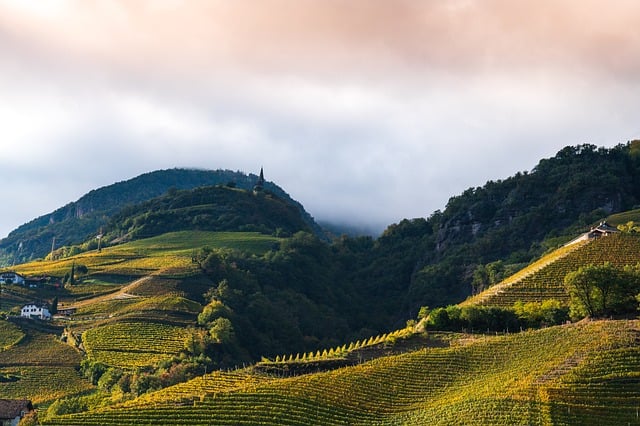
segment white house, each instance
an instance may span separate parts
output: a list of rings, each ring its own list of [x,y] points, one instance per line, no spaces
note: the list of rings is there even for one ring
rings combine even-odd
[[[42,304],[40,305],[33,304],[29,304],[22,307],[21,312],[21,316],[26,318],[48,320],[52,318],[51,314],[49,311],[47,306]]]
[[[0,399],[0,425],[5,426],[17,426],[23,417],[34,409],[31,400],[25,400]]]
[[[0,284],[13,284],[24,285],[25,283],[25,278],[21,275],[15,272],[10,271],[8,272],[4,272],[0,273]]]

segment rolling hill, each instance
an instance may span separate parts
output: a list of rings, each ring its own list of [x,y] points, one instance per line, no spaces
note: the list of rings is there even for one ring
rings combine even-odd
[[[90,191],[79,199],[43,216],[32,220],[17,228],[0,241],[0,266],[22,263],[44,257],[50,252],[55,238],[55,247],[82,243],[87,239],[98,234],[101,228],[106,227],[111,217],[123,209],[161,196],[171,190],[184,190],[207,186],[226,185],[251,191],[259,176],[225,170],[168,169],[146,173],[134,178]],[[284,190],[268,180],[264,186],[266,190],[276,195],[298,210],[306,224],[318,235],[322,235],[321,229],[299,203],[292,199]]]
[[[170,190],[110,213],[105,219],[100,249],[94,237],[57,249],[46,258],[12,266],[34,286],[2,285],[0,304],[4,318],[28,301],[55,303],[62,314],[51,325],[17,318],[0,319],[0,398],[30,398],[38,404],[44,424],[567,424],[636,424],[640,399],[640,326],[633,313],[616,320],[594,320],[511,333],[423,330],[412,321],[421,306],[437,307],[466,298],[473,269],[498,259],[514,274],[457,307],[512,309],[514,302],[569,301],[562,284],[565,275],[587,264],[608,261],[619,267],[640,262],[640,237],[630,232],[565,246],[561,246],[609,214],[611,224],[624,224],[639,217],[637,210],[623,211],[638,200],[634,183],[637,163],[632,144],[608,150],[587,146],[568,148],[530,172],[453,197],[444,212],[393,224],[378,238],[341,236],[330,243],[317,237],[303,210],[270,190],[254,192],[233,184]],[[616,176],[601,180],[614,169]]]
[[[522,270],[483,292],[465,301],[461,305],[467,305],[476,304],[490,306],[512,307],[516,301],[529,302],[539,302],[549,299],[556,299],[567,305],[570,297],[565,293],[564,278],[568,273],[576,270],[581,266],[592,264],[601,264],[608,262],[618,267],[633,266],[640,263],[640,235],[620,233],[606,237],[602,237],[591,241],[585,241],[558,249],[540,259]]]
[[[381,358],[358,365],[322,373],[286,378],[265,376],[250,369],[206,374],[189,382],[164,389],[122,404],[81,414],[68,415],[47,419],[47,425],[109,425],[162,423],[176,425],[259,424],[272,425],[295,424],[304,425],[327,424],[333,425],[362,424],[394,425],[453,424],[499,425],[508,424],[578,424],[617,425],[637,422],[637,407],[640,400],[640,324],[636,321],[597,321],[502,336],[461,336],[443,348],[427,348],[405,354]]]

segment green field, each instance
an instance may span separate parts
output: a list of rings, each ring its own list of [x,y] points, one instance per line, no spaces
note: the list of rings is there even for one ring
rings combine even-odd
[[[154,237],[105,248],[100,253],[93,251],[56,261],[36,261],[17,266],[13,269],[26,276],[50,275],[61,277],[71,269],[73,263],[85,265],[89,270],[89,274],[103,277],[114,276],[117,281],[123,281],[119,277],[137,277],[160,271],[166,276],[179,278],[191,275],[197,271],[197,267],[191,262],[194,250],[205,247],[213,249],[228,249],[242,251],[252,254],[262,254],[277,245],[282,239],[256,232],[226,232],[182,231],[169,233]]]

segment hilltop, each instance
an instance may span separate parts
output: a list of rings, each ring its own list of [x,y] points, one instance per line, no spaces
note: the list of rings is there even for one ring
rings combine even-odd
[[[112,217],[126,207],[130,207],[163,195],[170,190],[184,190],[208,186],[225,185],[247,190],[251,190],[258,180],[259,176],[226,170],[169,169],[149,172],[128,180],[119,182],[91,191],[76,201],[70,203],[50,213],[30,221],[14,230],[5,238],[0,241],[0,266],[23,263],[27,261],[45,257],[51,250],[55,238],[55,247],[59,248],[66,245],[79,244],[96,235],[108,224]],[[318,235],[322,235],[321,229],[299,203],[292,199],[283,189],[268,180],[264,185],[265,189],[298,209],[307,225]]]

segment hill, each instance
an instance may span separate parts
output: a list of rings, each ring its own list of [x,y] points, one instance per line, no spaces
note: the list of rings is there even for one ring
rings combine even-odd
[[[105,234],[103,238],[107,242],[112,239],[119,241],[146,238],[170,232],[186,230],[221,231],[257,231],[267,234],[280,233],[290,235],[299,231],[312,231],[297,208],[276,196],[266,193],[255,194],[249,191],[223,186],[209,186],[188,190],[175,190],[163,196],[123,209],[112,217],[110,222],[105,228]]]
[[[559,151],[554,157],[542,160],[529,172],[523,172],[502,180],[488,182],[482,187],[470,188],[461,194],[450,199],[443,211],[437,211],[422,222],[415,222],[411,229],[404,229],[404,234],[411,234],[415,241],[408,251],[396,251],[395,259],[409,255],[417,245],[423,253],[400,279],[394,280],[392,284],[404,298],[403,313],[415,315],[420,306],[440,306],[461,301],[471,294],[474,270],[500,261],[505,276],[525,266],[548,250],[557,248],[608,216],[633,209],[640,204],[640,141],[633,141],[609,149],[588,145],[569,146]]]
[[[640,324],[636,321],[597,321],[501,336],[462,336],[452,339],[448,347],[423,349],[332,371],[289,378],[278,378],[253,372],[249,369],[205,374],[189,382],[164,389],[122,404],[74,415],[65,415],[48,419],[47,425],[106,425],[162,423],[179,425],[218,424],[310,424],[467,424],[490,425],[515,424],[578,424],[617,425],[637,422],[637,405],[640,400]]]
[[[206,186],[229,185],[240,189],[251,190],[258,180],[258,176],[225,170],[168,169],[146,173],[134,178],[90,191],[79,199],[64,206],[53,212],[32,220],[13,231],[5,238],[0,241],[0,266],[22,263],[46,256],[51,250],[55,238],[55,247],[78,244],[98,234],[101,228],[107,225],[111,217],[125,207],[135,205],[167,193],[170,189],[183,190]],[[307,225],[318,235],[322,234],[321,229],[299,203],[295,201],[281,188],[270,182],[265,182],[264,188],[298,209]]]
[[[564,286],[564,279],[567,274],[576,270],[581,266],[592,264],[601,264],[608,262],[620,268],[627,266],[633,266],[640,263],[640,235],[619,233],[613,235],[566,246],[554,251],[510,277],[466,301],[462,305],[478,304],[488,306],[495,306],[512,307],[516,301],[529,302],[539,302],[549,299],[555,299],[567,304],[569,299]]]
[[[608,150],[585,146],[566,149],[531,172],[454,197],[445,210],[425,219],[404,220],[390,226],[379,238],[342,236],[329,243],[316,237],[300,209],[268,190],[255,192],[229,185],[170,190],[160,196],[120,209],[105,223],[100,250],[94,238],[56,250],[48,258],[14,266],[36,286],[4,285],[0,308],[13,312],[26,301],[56,302],[63,314],[51,328],[27,321],[1,324],[6,334],[0,354],[0,379],[12,384],[7,396],[20,395],[38,399],[43,410],[50,404],[51,422],[155,423],[163,415],[167,423],[193,422],[264,423],[342,423],[417,424],[434,422],[484,424],[507,422],[545,424],[588,420],[585,413],[617,421],[630,419],[637,396],[637,321],[593,322],[509,335],[480,335],[431,332],[408,343],[393,333],[384,338],[371,337],[401,327],[417,314],[417,306],[435,306],[467,297],[475,270],[491,271],[491,281],[518,272],[466,304],[508,308],[516,301],[539,301],[552,297],[566,304],[567,298],[560,284],[567,273],[587,263],[609,258],[616,266],[636,262],[638,241],[636,235],[616,235],[556,250],[527,266],[528,260],[568,241],[607,211],[603,207],[575,216],[578,210],[600,205],[599,193],[617,198],[611,212],[634,202],[636,188],[626,187],[623,181],[636,175],[634,143]],[[587,200],[569,191],[562,203],[532,183],[562,186],[567,176],[577,175],[586,192],[604,170],[586,165],[595,161],[618,169],[624,179],[610,178],[622,188],[611,187],[612,195],[598,186]],[[624,224],[638,216],[636,211],[613,213],[611,220]],[[619,401],[609,395],[613,386],[631,390]],[[55,396],[32,387],[37,379],[58,392]],[[585,393],[582,384],[598,382],[595,399]],[[508,220],[495,219],[514,205],[518,208]],[[470,329],[503,330],[477,321]],[[524,189],[532,191],[516,203],[508,202]],[[474,212],[476,203],[484,204],[482,220]],[[70,417],[58,416],[75,410],[88,413]],[[267,409],[247,410],[244,402]],[[607,408],[600,407],[597,398],[607,401]],[[36,359],[51,356],[52,360],[40,363]],[[64,380],[64,386],[54,387],[56,380]],[[533,326],[522,323],[508,329]],[[471,411],[463,420],[458,413]]]

